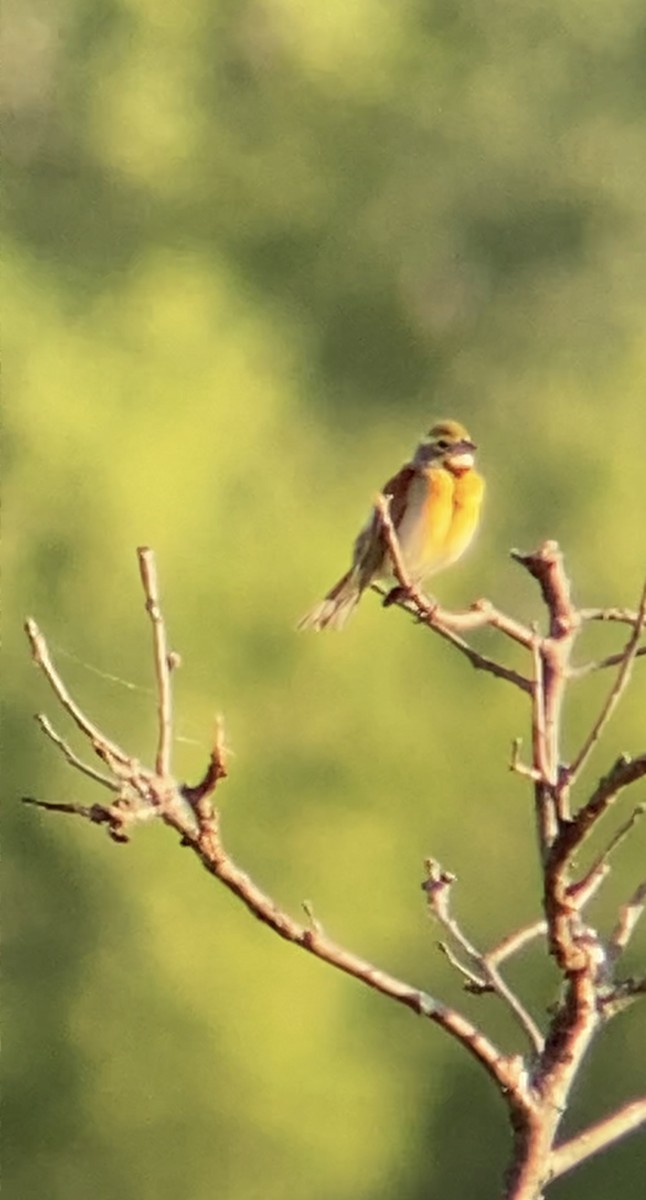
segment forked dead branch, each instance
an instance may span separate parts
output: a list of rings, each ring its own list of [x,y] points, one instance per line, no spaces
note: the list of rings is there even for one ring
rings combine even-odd
[[[218,726],[202,780],[190,787],[173,778],[172,673],[178,658],[170,651],[160,601],[154,555],[147,547],[138,551],[140,575],[151,625],[157,694],[157,744],[153,764],[147,767],[98,728],[73,699],[51,658],[45,638],[32,618],[25,623],[32,653],[58,700],[102,765],[101,770],[84,762],[42,713],[37,716],[41,728],[70,765],[110,793],[108,800],[90,806],[30,798],[25,802],[53,811],[74,814],[105,827],[115,841],[126,842],[137,825],[156,818],[170,828],[208,871],[240,899],[250,912],[278,935],[441,1027],[484,1067],[507,1107],[513,1135],[503,1194],[508,1200],[541,1200],[552,1181],[646,1123],[646,1096],[629,1099],[620,1109],[566,1141],[558,1141],[559,1129],[583,1058],[602,1026],[646,993],[646,979],[622,976],[622,958],[646,905],[646,879],[634,883],[606,940],[586,919],[586,906],[607,879],[612,851],[636,829],[646,805],[638,803],[582,875],[574,869],[574,855],[621,794],[646,777],[646,751],[618,758],[587,797],[574,796],[575,786],[630,680],[635,661],[645,654],[646,586],[636,610],[576,608],[557,544],[548,541],[531,554],[513,553],[513,559],[537,581],[547,612],[547,630],[542,634],[480,600],[464,613],[448,613],[429,601],[406,577],[385,497],[378,498],[375,508],[398,584],[385,598],[449,642],[475,667],[516,687],[529,700],[530,762],[522,762],[520,740],[514,739],[510,767],[531,785],[543,889],[533,925],[510,932],[497,946],[480,950],[461,928],[450,909],[454,877],[433,860],[427,860],[424,887],[429,910],[444,932],[441,948],[473,994],[492,993],[509,1009],[527,1041],[525,1055],[509,1053],[463,1014],[421,988],[393,976],[329,939],[306,907],[306,921],[298,922],[257,886],[224,848],[214,794],[229,769],[222,725]],[[504,965],[534,940],[543,939],[563,976],[559,1003],[538,1023],[501,974]],[[605,702],[575,757],[566,763],[560,752],[564,693],[592,671],[616,669]],[[622,650],[583,667],[572,665],[572,649],[585,622],[607,620],[629,628]],[[482,654],[464,636],[484,625],[525,649],[528,665],[524,673]]]

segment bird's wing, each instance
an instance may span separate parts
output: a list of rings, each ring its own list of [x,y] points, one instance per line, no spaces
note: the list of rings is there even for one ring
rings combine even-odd
[[[410,486],[415,476],[419,473],[412,463],[407,463],[382,487],[382,492],[386,497],[391,496],[390,514],[394,527],[398,528],[406,508]]]
[[[356,539],[354,551],[354,562],[359,569],[364,588],[369,581],[380,574],[384,566],[385,548],[383,536],[378,515],[373,509],[366,523]],[[390,499],[390,515],[395,529],[397,529],[405,512],[410,485],[418,472],[412,463],[406,463],[381,489],[383,495]]]

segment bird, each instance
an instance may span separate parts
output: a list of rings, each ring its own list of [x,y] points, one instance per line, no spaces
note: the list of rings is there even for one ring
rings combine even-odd
[[[383,487],[382,493],[389,502],[390,517],[397,537],[403,565],[412,584],[417,587],[427,578],[457,561],[467,549],[478,527],[485,486],[483,478],[474,468],[476,445],[463,425],[452,418],[436,421],[410,457]],[[343,629],[367,588],[376,582],[392,577],[392,560],[385,541],[382,522],[374,507],[356,539],[350,568],[327,593],[323,599],[302,617],[297,627],[301,630]]]

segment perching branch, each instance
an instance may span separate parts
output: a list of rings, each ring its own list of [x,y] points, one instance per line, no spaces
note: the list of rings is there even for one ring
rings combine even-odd
[[[514,684],[526,693],[531,690],[531,682],[516,671],[478,652],[461,638],[457,631],[473,630],[488,625],[504,633],[512,640],[526,646],[531,642],[531,632],[512,619],[508,618],[487,601],[479,600],[466,613],[450,613],[429,600],[409,579],[401,555],[396,533],[390,514],[390,499],[381,495],[375,500],[375,511],[380,522],[387,549],[392,561],[394,574],[400,587],[389,594],[385,594],[384,605],[395,604],[414,614],[417,620],[426,625],[459,650],[475,668],[483,670]],[[376,590],[379,594],[384,594],[378,586]]]

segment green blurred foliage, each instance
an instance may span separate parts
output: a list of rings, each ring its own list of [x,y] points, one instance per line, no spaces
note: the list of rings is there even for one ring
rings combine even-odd
[[[62,724],[17,635],[26,611],[40,620],[76,693],[98,722],[145,759],[155,738],[148,640],[133,552],[144,541],[156,547],[171,635],[185,662],[177,678],[177,775],[195,779],[203,767],[215,711],[223,710],[236,756],[222,795],[226,841],[254,875],[292,911],[308,896],[325,928],[368,957],[466,1008],[511,1047],[518,1036],[492,1002],[466,999],[435,949],[417,887],[427,852],[460,873],[459,914],[482,943],[537,911],[528,793],[507,771],[509,741],[526,727],[522,701],[369,599],[343,637],[295,637],[294,620],[340,573],[369,500],[436,415],[460,416],[478,439],[489,490],[483,534],[468,560],[436,585],[441,600],[460,605],[485,592],[528,620],[541,614],[536,595],[506,553],[551,535],[564,544],[577,595],[589,603],[634,604],[644,570],[645,328],[646,15],[636,0],[539,2],[379,0],[306,6],[291,0],[8,0],[5,17],[8,226],[6,253],[5,577],[13,582],[6,606],[5,831],[8,1038],[5,1174],[12,1195],[35,1196],[285,1198],[488,1197],[495,1194],[508,1143],[502,1108],[477,1069],[436,1031],[270,938],[157,829],[119,850],[90,829],[20,809],[17,795],[94,797],[41,740],[30,716],[40,706]],[[644,1040],[631,1013],[604,1038],[575,1099],[574,1127],[639,1090],[646,1066]],[[553,1191],[564,1198],[642,1195],[643,1153],[636,1139]],[[643,671],[588,775],[592,780],[618,750],[643,748]],[[516,983],[542,1007],[553,998],[554,976],[538,952],[516,966]],[[607,680],[582,684],[567,717],[571,750],[598,707]],[[639,839],[621,853],[610,897],[618,903],[639,875]],[[589,634],[581,655],[618,644],[616,630]]]

